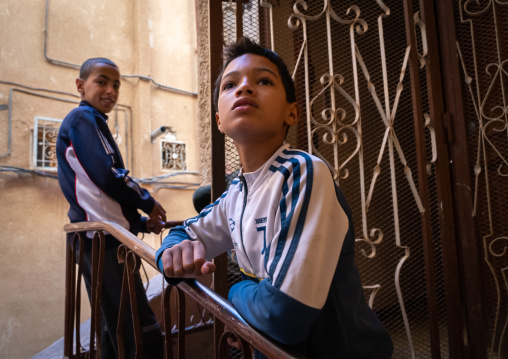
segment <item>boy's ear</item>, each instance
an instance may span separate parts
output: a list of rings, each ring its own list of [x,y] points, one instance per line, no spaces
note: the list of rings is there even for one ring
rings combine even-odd
[[[285,122],[290,126],[296,125],[300,117],[301,110],[300,106],[298,102],[293,102],[295,103],[289,103],[289,112]]]
[[[221,133],[224,133],[222,129],[221,123],[220,120],[220,116],[218,112],[217,111],[215,115],[217,126],[218,128]]]
[[[82,95],[84,94],[84,80],[77,77],[76,82],[77,91]]]

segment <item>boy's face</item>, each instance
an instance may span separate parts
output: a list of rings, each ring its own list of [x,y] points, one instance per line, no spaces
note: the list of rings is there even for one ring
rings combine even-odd
[[[119,95],[120,79],[120,74],[117,68],[114,67],[107,64],[99,63],[94,66],[89,76],[86,80],[80,79],[76,79],[76,83],[78,91],[81,95],[81,99],[87,101],[92,106],[99,111],[106,114],[112,111],[117,101]]]
[[[296,124],[299,114],[299,108],[297,103],[287,103],[286,94],[276,65],[266,58],[262,56],[251,54],[245,54],[231,61],[224,71],[220,86],[216,119],[219,130],[233,139],[237,144],[250,142],[267,143],[271,141],[283,143],[287,126]]]

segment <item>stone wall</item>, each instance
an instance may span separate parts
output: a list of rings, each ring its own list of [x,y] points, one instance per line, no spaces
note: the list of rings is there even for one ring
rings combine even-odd
[[[61,193],[56,179],[19,171],[34,169],[33,151],[35,117],[62,119],[78,102],[75,81],[79,71],[74,67],[91,57],[108,57],[118,64],[122,75],[138,75],[150,78],[154,81],[146,81],[138,77],[123,78],[116,112],[111,113],[109,123],[132,175],[140,179],[167,174],[161,167],[160,152],[160,138],[151,143],[150,133],[161,126],[172,126],[177,140],[186,143],[187,170],[198,173],[173,177],[174,181],[190,184],[202,182],[201,170],[206,168],[205,150],[200,150],[200,142],[206,142],[205,114],[198,110],[198,97],[162,88],[153,83],[197,94],[199,88],[200,102],[205,101],[207,88],[198,85],[198,71],[201,78],[206,70],[206,39],[198,38],[196,28],[197,9],[202,10],[200,2],[153,0],[142,1],[94,0],[83,2],[67,0],[35,1],[25,0],[5,0],[0,5],[0,166],[14,166],[16,171],[5,171],[6,167],[0,167],[0,275],[2,279],[0,289],[0,358],[26,358],[32,356],[63,335],[64,321],[65,238],[62,228],[67,222],[68,205]],[[192,205],[193,185],[186,190],[144,185],[167,210],[168,220],[182,220],[196,214]],[[157,249],[159,236],[147,235],[144,240]],[[82,315],[83,321],[87,319],[88,309],[86,304]],[[9,117],[13,123],[9,137]],[[84,305],[89,302],[84,294]],[[150,277],[155,271],[149,270]]]
[[[210,88],[210,70],[209,21],[208,0],[197,0],[198,24],[198,74],[199,84],[198,88],[199,114],[198,116],[199,120],[201,150],[200,155],[200,167],[202,174],[203,185],[211,183],[211,134],[210,130],[212,113],[210,96],[213,89]]]

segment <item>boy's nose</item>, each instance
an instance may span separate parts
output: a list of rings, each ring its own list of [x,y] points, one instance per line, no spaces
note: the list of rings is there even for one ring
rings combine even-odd
[[[107,93],[111,93],[111,94],[115,92],[115,90],[114,86],[107,86],[106,91]]]
[[[237,91],[237,95],[240,95],[245,92],[251,95],[254,93],[254,90],[250,83],[246,81],[244,81],[238,86]]]

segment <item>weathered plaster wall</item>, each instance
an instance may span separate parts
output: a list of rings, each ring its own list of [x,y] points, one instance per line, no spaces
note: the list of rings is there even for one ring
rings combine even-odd
[[[209,25],[209,17],[208,0],[197,0],[198,28],[198,73],[199,85],[198,92],[199,110],[200,108],[199,117],[200,139],[201,144],[200,151],[200,167],[204,184],[211,184],[211,133],[210,129],[211,123],[211,101],[210,97],[213,90],[210,87],[210,76]]]
[[[67,222],[68,205],[60,191],[57,180],[47,177],[0,171],[0,358],[26,358],[32,356],[63,335],[64,316],[65,238],[62,228]],[[160,84],[192,92],[198,90],[198,73],[196,19],[196,5],[194,1],[170,1],[158,0],[136,1],[91,1],[49,0],[47,55],[51,58],[79,65],[89,57],[101,56],[110,58],[118,64],[122,74],[149,76]],[[79,70],[50,63],[44,59],[45,1],[4,0],[0,5],[0,154],[7,152],[8,112],[3,105],[8,105],[10,90],[15,89],[12,95],[12,149],[10,154],[0,158],[0,165],[31,169],[33,119],[38,116],[62,119],[76,104],[17,91],[21,90],[78,102],[78,98],[68,95],[27,89],[23,86],[77,94],[74,83]],[[150,132],[162,125],[173,126],[179,140],[187,144],[187,170],[201,171],[199,136],[203,132],[198,123],[198,100],[196,96],[188,96],[166,91],[138,78],[129,78],[122,80],[118,113],[111,112],[109,122],[113,130],[118,119],[119,145],[133,175],[140,179],[164,174],[160,167],[160,142],[150,143]],[[193,191],[160,189],[153,194],[166,209],[169,220],[180,220],[195,215],[191,200]],[[186,175],[175,178],[180,182],[201,183],[201,176]],[[159,236],[145,236],[145,241],[154,247],[158,246]],[[85,305],[83,320],[87,318]]]

